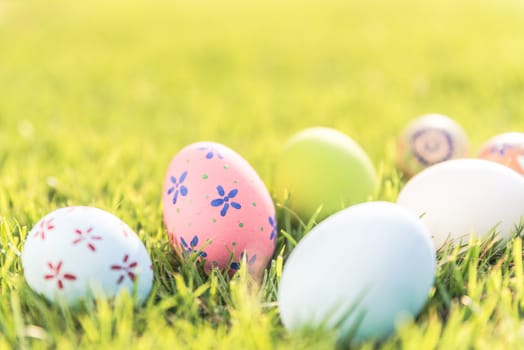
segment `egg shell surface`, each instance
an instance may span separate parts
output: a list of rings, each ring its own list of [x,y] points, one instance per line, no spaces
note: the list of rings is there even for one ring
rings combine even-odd
[[[494,162],[478,159],[461,159],[441,163],[428,168],[418,174],[409,181],[400,192],[397,200],[398,204],[407,208],[417,215],[422,216],[422,220],[427,226],[433,237],[435,247],[440,248],[448,238],[457,242],[467,242],[471,234],[477,237],[483,237],[495,228],[501,239],[508,239],[524,215],[524,179],[516,172],[504,166]]]
[[[398,167],[408,176],[412,176],[427,167],[448,160],[467,157],[468,153],[468,141],[467,136],[462,127],[454,120],[446,116],[439,114],[428,114],[417,118],[408,124],[398,141]]]
[[[114,297],[123,290],[127,290],[131,295],[136,282],[138,303],[144,302],[151,290],[153,281],[153,273],[151,260],[143,244],[130,227],[115,216],[100,209],[89,207],[67,207],[53,211],[40,220],[28,234],[23,247],[22,262],[25,279],[33,290],[44,295],[50,301],[64,300],[68,303],[73,303],[81,299],[95,296]]]
[[[516,132],[511,132],[498,135],[490,139],[482,146],[478,157],[484,159],[496,162],[504,165],[516,171],[522,175],[524,175],[524,133]]]
[[[373,165],[365,151],[352,139],[340,131],[324,127],[315,127],[300,131],[287,142],[280,153],[275,169],[273,181],[275,193],[281,203],[284,203],[300,216],[303,221],[308,222],[321,206],[317,221],[350,205],[366,201],[375,194],[378,182]]]
[[[276,244],[277,234],[277,225],[274,204],[262,180],[248,162],[237,153],[224,145],[212,142],[199,142],[190,145],[181,150],[170,163],[165,179],[163,190],[163,206],[164,220],[171,242],[186,255],[194,253],[205,259],[205,267],[208,272],[213,266],[233,272],[239,269],[243,254],[248,265],[248,271],[255,276],[260,276],[271,258]]]
[[[347,208],[329,217],[311,230],[298,244],[285,263],[278,293],[279,310],[284,326],[290,330],[323,325],[331,330],[339,323],[338,334],[341,339],[347,337],[353,327],[358,326],[353,340],[358,341],[384,337],[394,330],[397,323],[407,315],[415,316],[425,304],[434,280],[436,268],[436,258],[428,230],[413,213],[393,203],[383,202],[368,202]]]

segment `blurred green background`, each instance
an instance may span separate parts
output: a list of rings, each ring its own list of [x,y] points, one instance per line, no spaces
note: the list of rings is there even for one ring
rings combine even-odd
[[[396,135],[407,121],[423,113],[438,112],[454,117],[470,133],[474,152],[481,141],[498,132],[524,127],[524,2],[516,0],[451,1],[423,2],[412,0],[386,1],[309,0],[301,1],[162,1],[91,1],[87,2],[2,0],[0,4],[0,151],[7,156],[1,170],[12,174],[16,183],[24,179],[36,188],[47,176],[54,176],[60,188],[88,188],[105,176],[124,180],[138,172],[143,181],[135,186],[159,186],[169,159],[186,143],[207,139],[222,142],[246,157],[269,182],[272,159],[282,143],[298,129],[316,125],[334,126],[352,136],[367,150],[376,165],[390,164]]]
[[[312,0],[298,1],[124,0],[78,2],[55,0],[0,0],[0,214],[14,217],[31,228],[33,212],[38,218],[54,207],[70,204],[96,205],[117,212],[123,206],[155,225],[146,229],[155,232],[161,229],[160,191],[169,160],[186,144],[203,140],[218,141],[236,150],[253,165],[271,189],[271,168],[281,146],[297,130],[318,125],[334,127],[354,138],[369,154],[375,166],[393,172],[396,137],[408,121],[423,113],[436,112],[454,117],[469,133],[473,155],[482,141],[498,132],[524,129],[524,3],[519,0],[499,0],[422,2],[413,0],[385,1]]]

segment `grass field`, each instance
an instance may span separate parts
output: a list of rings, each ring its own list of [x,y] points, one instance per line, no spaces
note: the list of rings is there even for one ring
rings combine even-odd
[[[316,124],[334,127],[350,135],[364,147],[383,176],[381,199],[394,200],[400,186],[394,179],[395,138],[407,121],[426,112],[439,112],[454,117],[469,132],[473,154],[485,139],[499,132],[524,129],[524,3],[519,0],[364,1],[346,0],[237,1],[177,0],[86,1],[0,0],[0,348],[194,349],[327,349],[335,347],[334,335],[322,331],[288,334],[280,324],[275,296],[282,262],[295,244],[280,234],[275,255],[264,284],[256,289],[242,273],[230,281],[216,272],[207,278],[196,268],[176,262],[162,222],[161,189],[168,162],[186,143],[212,139],[235,149],[255,167],[271,191],[271,168],[280,146],[296,131]],[[53,209],[68,205],[93,205],[114,213],[136,230],[154,259],[155,282],[153,292],[146,305],[134,308],[128,297],[71,310],[49,304],[25,285],[19,256],[26,234],[40,218]],[[524,278],[522,262],[522,243],[519,237],[502,250],[474,240],[467,249],[440,251],[437,278],[427,306],[418,318],[382,342],[361,344],[362,349],[524,349]],[[304,227],[281,227],[297,239],[306,233]]]

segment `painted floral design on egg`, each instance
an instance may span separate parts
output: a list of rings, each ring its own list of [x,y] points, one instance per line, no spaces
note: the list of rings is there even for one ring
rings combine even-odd
[[[180,242],[182,246],[183,250],[184,253],[188,256],[192,254],[197,254],[202,258],[207,258],[207,254],[204,250],[200,251],[197,247],[199,242],[199,239],[197,235],[195,235],[188,244],[184,238],[180,236]]]
[[[205,260],[205,270],[209,272],[214,265],[223,270],[237,271],[230,264],[240,262],[244,251],[249,252],[250,274],[260,277],[274,252],[277,233],[275,210],[271,197],[262,180],[248,162],[234,151],[223,145],[211,142],[199,142],[187,146],[174,157],[168,168],[164,182],[163,199],[163,212],[164,220],[171,243],[186,255],[199,252],[200,259]],[[176,176],[186,172],[193,175],[184,178],[183,184],[188,190],[182,202],[179,195],[175,204],[172,197],[177,189],[169,190],[175,186],[171,178],[173,176],[182,183]],[[202,247],[202,242],[206,242],[205,251]]]
[[[221,207],[220,215],[225,217],[230,206],[235,209],[241,209],[241,204],[234,201],[230,201],[230,199],[235,198],[238,193],[238,189],[233,189],[226,195],[223,187],[220,184],[217,188],[218,195],[221,197],[215,199],[211,201],[211,206],[216,207]]]
[[[216,156],[215,155],[220,159],[222,159],[224,158],[221,153],[219,149],[214,145],[210,145],[206,146],[203,146],[198,148],[199,151],[206,151],[205,154],[206,159],[212,159]]]
[[[178,198],[180,192],[181,197],[182,196],[186,196],[188,194],[188,190],[186,186],[182,184],[185,180],[187,176],[187,171],[184,171],[180,176],[178,180],[178,182],[176,176],[170,176],[170,180],[172,184],[172,186],[168,189],[167,194],[169,195],[173,194],[173,198],[172,203],[176,205]]]
[[[38,229],[36,231],[33,235],[34,238],[39,238],[37,239],[45,240],[47,234],[55,228],[54,223],[53,225],[54,218],[47,219],[45,218],[43,219],[42,219],[38,225]]]
[[[60,291],[64,289],[64,281],[76,281],[76,276],[71,273],[61,272],[63,263],[62,261],[59,261],[55,264],[49,262],[47,265],[50,271],[51,272],[44,275],[44,280],[49,281],[56,281],[57,287]]]
[[[54,211],[36,224],[26,237],[21,258],[24,276],[30,288],[53,302],[64,301],[70,304],[95,297],[113,298],[126,289],[128,293],[134,293],[136,287],[136,300],[140,303],[144,302],[152,288],[153,276],[149,254],[137,235],[129,226],[112,214],[101,209],[90,207],[66,207]]]
[[[84,230],[79,228],[78,228],[74,230],[75,235],[75,239],[72,242],[73,245],[77,245],[81,243],[85,243],[85,244],[89,250],[95,252],[96,250],[95,241],[103,240],[102,239],[102,237],[93,233],[94,230],[92,226]]]
[[[130,260],[129,254],[125,254],[120,263],[111,265],[110,269],[113,271],[119,271],[119,276],[117,280],[116,279],[116,284],[120,285],[127,278],[133,283],[136,279],[136,273],[135,271],[138,265],[137,261]]]
[[[504,165],[516,171],[522,175],[524,175],[524,133],[514,132],[504,133],[496,136],[487,141],[482,147],[479,153],[479,158],[496,162]]]
[[[276,215],[268,217],[268,221],[269,223],[271,228],[271,232],[269,238],[271,240],[276,244],[277,233],[278,229],[277,226]]]
[[[248,270],[251,274],[253,271],[252,267],[253,267],[256,261],[257,256],[255,255],[249,256],[246,252],[246,255],[243,251],[240,255],[240,259],[231,263],[230,268],[235,271],[240,269],[243,257],[246,256],[246,261],[248,266]]]

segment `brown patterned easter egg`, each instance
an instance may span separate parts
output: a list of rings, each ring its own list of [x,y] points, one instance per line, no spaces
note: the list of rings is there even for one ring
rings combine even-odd
[[[407,125],[398,141],[398,149],[397,166],[408,176],[412,176],[422,170],[432,165],[448,160],[467,157],[468,153],[468,140],[466,134],[460,125],[452,119],[446,116],[438,114],[427,114],[415,119]]]

